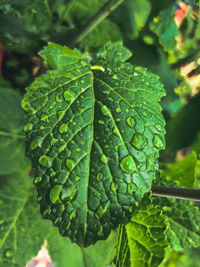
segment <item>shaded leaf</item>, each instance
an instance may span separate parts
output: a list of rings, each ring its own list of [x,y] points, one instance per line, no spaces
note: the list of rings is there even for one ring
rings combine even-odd
[[[94,48],[99,47],[103,45],[109,41],[113,42],[118,41],[122,39],[122,35],[118,26],[114,23],[109,20],[105,20],[101,23],[80,42],[80,47],[86,49],[90,48]]]
[[[100,50],[91,67],[87,60],[77,49],[73,51],[66,47],[62,47],[51,43],[40,54],[48,65],[53,69],[36,79],[28,88],[22,103],[22,107],[26,112],[27,143],[27,154],[32,160],[36,185],[43,217],[51,219],[59,228],[61,234],[69,236],[71,240],[82,246],[87,246],[101,239],[106,239],[112,229],[116,227],[119,223],[126,222],[134,210],[134,206],[150,188],[158,166],[157,161],[159,150],[164,148],[164,120],[161,114],[161,108],[158,102],[164,94],[163,88],[156,76],[139,67],[135,67],[125,62],[131,55],[129,51],[119,43],[109,44]]]
[[[164,258],[165,253],[165,249],[168,245],[166,238],[166,229],[165,218],[161,213],[160,209],[153,205],[148,197],[145,197],[143,200],[142,205],[134,212],[130,222],[126,225],[120,226],[118,233],[118,243],[116,251],[115,259],[115,263],[117,267],[136,267],[141,266],[150,267],[157,266],[161,263]]]
[[[23,266],[34,256],[37,254],[45,240],[47,240],[48,248],[51,258],[56,267],[66,267],[66,262],[72,267],[87,267],[91,266],[98,267],[103,267],[111,262],[114,252],[114,247],[116,242],[115,233],[111,234],[107,241],[99,241],[96,245],[86,249],[79,248],[77,245],[71,243],[69,239],[60,236],[56,228],[52,226],[50,222],[42,219],[39,210],[38,204],[36,201],[36,193],[33,188],[31,178],[21,173],[19,173],[6,177],[7,182],[6,186],[1,187],[0,192],[0,266],[6,267]],[[1,179],[5,179],[5,177],[0,177]],[[105,250],[107,254],[105,257]]]
[[[0,8],[4,13],[9,15],[13,15],[17,17],[22,21],[24,25],[26,30],[37,33],[46,29],[50,26],[51,16],[48,5],[48,1],[39,0],[33,1],[27,0],[23,1],[17,0],[18,1],[10,0],[2,0],[0,4]]]
[[[6,174],[21,170],[26,168],[28,162],[24,154],[24,133],[23,135],[24,114],[20,107],[21,98],[19,94],[15,91],[10,89],[0,89],[0,174]]]
[[[174,50],[176,47],[176,41],[175,37],[177,36],[179,32],[175,23],[174,18],[174,11],[173,6],[170,6],[170,7],[160,12],[159,16],[154,18],[153,21],[150,26],[150,30],[152,31],[158,36],[160,43],[163,47],[165,51]]]
[[[197,156],[195,152],[192,152],[184,157],[182,160],[177,162],[173,164],[169,164],[167,165],[167,169],[165,170],[164,175],[167,179],[176,182],[179,187],[189,188],[193,188],[195,185],[197,176],[196,171],[197,160]]]
[[[175,250],[181,250],[188,247],[198,247],[200,240],[200,226],[199,228],[200,214],[199,209],[193,205],[193,203],[185,200],[169,199],[164,198],[160,198],[160,200],[155,200],[156,204],[160,203],[159,204],[163,211],[163,215],[165,215],[168,228],[166,233],[170,244],[170,247]]]

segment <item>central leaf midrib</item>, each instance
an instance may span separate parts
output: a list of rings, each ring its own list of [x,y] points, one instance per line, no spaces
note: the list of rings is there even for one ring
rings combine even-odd
[[[87,230],[88,212],[88,208],[89,190],[89,184],[91,164],[91,154],[94,138],[94,121],[95,103],[94,86],[94,75],[92,71],[92,69],[90,73],[91,77],[91,82],[92,98],[93,102],[92,103],[92,109],[91,126],[91,142],[90,147],[88,153],[88,178],[87,182],[86,203],[86,216],[85,223],[84,228],[85,226],[84,232],[86,237]]]

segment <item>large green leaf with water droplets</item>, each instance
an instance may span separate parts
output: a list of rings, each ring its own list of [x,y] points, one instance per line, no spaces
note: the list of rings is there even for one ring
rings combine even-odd
[[[120,225],[118,232],[118,244],[116,250],[115,261],[116,267],[147,267],[147,266],[151,267],[155,266],[156,267],[161,263],[164,258],[165,253],[165,249],[168,245],[167,238],[165,233],[166,229],[165,219],[160,210],[156,206],[152,204],[148,195],[143,200],[143,202],[141,206],[137,208],[132,217],[130,222],[126,225]]]
[[[50,43],[40,54],[51,69],[34,81],[28,88],[21,107],[26,111],[27,155],[31,158],[34,171],[35,183],[43,217],[52,220],[54,225],[58,226],[61,234],[69,237],[81,246],[87,246],[101,239],[106,239],[112,229],[120,223],[127,222],[134,210],[135,205],[150,188],[158,166],[158,156],[159,150],[164,148],[164,120],[162,116],[159,101],[164,94],[163,88],[156,76],[139,67],[134,67],[130,64],[124,62],[130,57],[131,53],[119,43],[115,44],[109,44],[100,50],[96,57],[89,64],[86,57],[77,50],[72,51],[69,48]]]

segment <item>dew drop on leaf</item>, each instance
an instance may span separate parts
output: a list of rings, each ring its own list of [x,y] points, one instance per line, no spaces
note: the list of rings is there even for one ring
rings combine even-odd
[[[154,146],[158,148],[159,149],[165,148],[164,147],[164,142],[161,136],[157,135],[155,135],[153,141]]]
[[[60,134],[64,133],[64,131],[65,133],[68,127],[67,124],[61,124],[59,128],[59,130]]]
[[[101,109],[101,110],[103,114],[104,115],[108,117],[110,116],[109,110],[108,110],[107,106],[103,105]]]
[[[32,130],[33,124],[32,123],[28,123],[24,125],[24,131],[27,132]]]
[[[38,147],[42,147],[41,146],[43,139],[43,137],[39,136],[35,137],[31,142],[29,147],[31,151],[32,150],[33,150]]]
[[[66,165],[69,170],[73,169],[74,165],[75,165],[75,161],[72,159],[68,158],[67,160],[66,158]]]
[[[61,197],[62,201],[67,201],[71,200],[70,201],[74,199],[77,191],[76,187],[74,185],[70,185],[66,187],[63,187],[61,193]]]
[[[143,116],[147,117],[145,116],[147,116],[147,112],[143,112],[143,114],[142,112]]]
[[[53,158],[50,157],[45,155],[42,155],[39,159],[39,163],[43,166],[49,168],[51,167],[53,162]]]
[[[145,142],[145,137],[140,133],[135,133],[131,142],[132,145],[138,149],[140,149],[144,146]]]
[[[107,164],[107,158],[105,154],[102,154],[101,159],[101,161],[105,164]]]
[[[13,253],[11,249],[6,249],[4,252],[5,257],[8,258],[12,257],[13,255]]]
[[[59,199],[60,193],[61,191],[63,186],[61,185],[54,185],[51,190],[50,193],[49,197],[51,202],[53,203],[60,202],[60,197]]]
[[[81,179],[80,178],[79,176],[76,176],[75,179],[77,182]]]
[[[99,172],[96,177],[97,180],[100,181],[102,180],[103,176],[104,175],[100,172]]]
[[[159,124],[155,124],[155,128],[159,131],[163,130],[162,129],[162,126]]]
[[[135,119],[132,117],[128,117],[126,120],[126,122],[128,125],[129,126],[132,128],[135,126]]]
[[[85,145],[85,141],[81,141],[81,145]]]
[[[124,172],[132,174],[130,173],[132,173],[137,170],[136,167],[135,161],[134,160],[132,156],[130,155],[127,156],[121,160],[120,165],[121,168]]]
[[[119,109],[118,107],[116,110],[117,113],[120,113],[121,111],[120,107]]]

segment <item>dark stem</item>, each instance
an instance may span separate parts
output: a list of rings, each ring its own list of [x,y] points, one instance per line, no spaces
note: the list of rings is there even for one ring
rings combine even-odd
[[[112,0],[110,1],[109,1],[93,16],[87,25],[82,28],[72,39],[69,44],[69,46],[72,46],[78,43],[87,35],[98,25],[115,9],[125,0]]]
[[[157,186],[152,186],[151,191],[152,189],[152,195],[154,196],[167,197],[181,199],[187,200],[200,201],[200,189],[193,189],[177,188],[173,187]]]

